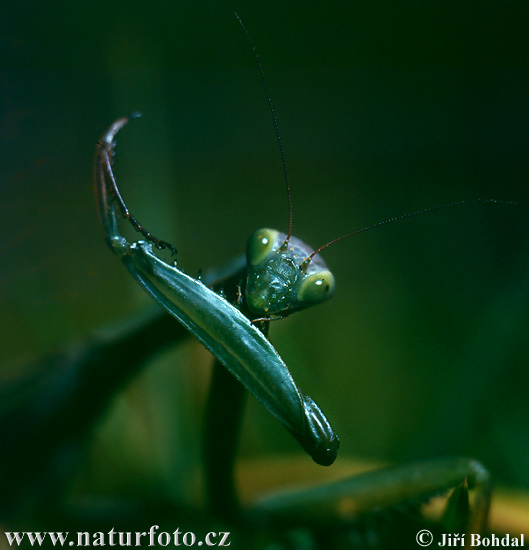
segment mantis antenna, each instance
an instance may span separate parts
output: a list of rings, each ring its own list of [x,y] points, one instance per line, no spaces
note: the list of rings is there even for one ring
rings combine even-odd
[[[271,113],[281,155],[284,174],[286,183],[289,209],[289,227],[286,239],[279,249],[286,250],[292,233],[293,218],[292,209],[292,202],[291,191],[284,149],[280,133],[274,108],[268,89],[265,78],[264,73],[257,51],[245,26],[236,11],[234,12],[237,19],[241,26],[252,49],[254,57],[256,61],[264,88]]]
[[[492,203],[508,205],[516,205],[517,203],[513,201],[504,201],[493,199],[476,199],[472,200],[465,200],[461,201],[428,208],[391,218],[385,220],[341,236],[326,243],[314,251],[301,263],[300,267],[304,272],[315,255],[319,254],[322,250],[344,239],[375,228],[387,224],[420,215],[443,209],[475,204]]]

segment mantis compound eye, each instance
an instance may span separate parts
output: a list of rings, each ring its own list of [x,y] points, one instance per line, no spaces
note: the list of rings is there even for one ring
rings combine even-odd
[[[262,228],[253,233],[248,242],[246,252],[248,263],[254,266],[259,265],[270,253],[274,248],[278,240],[279,232],[275,230],[266,228]]]
[[[335,290],[335,279],[331,272],[327,270],[318,270],[318,271],[306,277],[301,284],[297,294],[298,301],[303,304],[308,305],[319,303],[329,299],[333,294]]]

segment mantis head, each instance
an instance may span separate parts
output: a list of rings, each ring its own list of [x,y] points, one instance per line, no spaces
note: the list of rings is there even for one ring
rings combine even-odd
[[[314,249],[292,235],[288,240],[286,234],[267,228],[262,228],[253,233],[248,242],[246,251],[248,271],[246,287],[246,301],[251,312],[262,317],[283,316],[327,300],[333,295],[335,288],[335,279],[325,263],[319,256],[307,261]]]

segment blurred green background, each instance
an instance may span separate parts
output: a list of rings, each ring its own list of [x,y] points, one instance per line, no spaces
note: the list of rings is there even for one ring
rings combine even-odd
[[[188,273],[217,266],[243,251],[247,237],[259,226],[287,229],[288,213],[281,161],[268,107],[252,54],[232,11],[237,10],[247,27],[261,57],[283,138],[292,185],[295,234],[315,247],[340,235],[390,217],[458,200],[488,198],[518,201],[518,206],[484,205],[445,210],[374,230],[333,246],[323,254],[338,283],[333,301],[271,326],[271,337],[300,386],[319,403],[342,440],[338,462],[354,457],[376,462],[401,462],[445,455],[468,455],[485,462],[497,483],[529,490],[529,343],[529,231],[528,227],[529,125],[529,5],[521,2],[456,3],[174,2],[152,2],[4,3],[0,10],[0,335],[0,367],[12,377],[25,362],[149,307],[149,300],[105,245],[93,197],[92,166],[95,142],[114,119],[138,110],[145,115],[119,134],[115,167],[125,199],[144,226],[179,249],[179,261]],[[176,499],[196,499],[196,485],[189,482],[196,471],[210,358],[192,341],[161,356],[120,396],[98,431],[79,479],[80,491],[139,495],[162,493]],[[293,439],[257,402],[250,398],[241,445],[242,458],[302,453]]]

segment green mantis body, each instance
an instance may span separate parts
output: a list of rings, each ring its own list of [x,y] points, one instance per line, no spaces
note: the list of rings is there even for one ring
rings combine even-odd
[[[182,254],[177,259],[189,274],[193,249],[206,249],[199,259],[206,266],[222,261],[221,251],[228,239],[239,252],[252,230],[272,223],[261,211],[254,210],[265,192],[269,197],[283,189],[274,184],[273,163],[268,173],[256,161],[265,162],[266,150],[255,127],[244,131],[245,143],[237,144],[240,116],[252,123],[243,75],[248,74],[245,61],[239,72],[228,57],[216,68],[224,36],[219,41],[217,11],[208,16],[214,20],[205,21],[203,10],[190,22],[177,4],[160,22],[157,9],[145,26],[141,16],[110,9],[98,14],[94,28],[90,19],[68,38],[88,34],[79,54],[94,57],[94,67],[101,71],[90,88],[78,70],[78,44],[62,40],[55,62],[60,64],[62,52],[75,52],[75,81],[84,94],[56,111],[58,100],[63,103],[69,90],[70,73],[50,74],[47,87],[30,79],[25,86],[35,88],[35,105],[43,114],[25,132],[36,136],[24,143],[25,157],[13,154],[16,143],[4,143],[4,176],[30,165],[32,154],[45,155],[60,164],[53,172],[11,182],[23,195],[18,202],[20,212],[10,211],[13,196],[2,186],[4,237],[15,225],[17,215],[51,238],[38,239],[27,250],[27,263],[44,255],[61,256],[56,272],[46,272],[53,290],[84,291],[64,306],[78,312],[69,329],[56,328],[56,339],[45,335],[38,350],[54,348],[49,357],[38,359],[39,376],[34,386],[14,389],[11,384],[0,394],[0,502],[11,499],[21,490],[21,501],[38,486],[44,489],[41,510],[48,508],[58,491],[57,478],[67,478],[64,457],[97,426],[96,465],[90,462],[97,489],[77,488],[75,496],[95,495],[100,488],[127,499],[135,476],[128,476],[131,462],[135,473],[155,472],[156,481],[143,490],[152,498],[199,496],[185,501],[189,510],[205,492],[189,481],[196,474],[194,449],[200,446],[189,435],[200,421],[208,372],[197,363],[208,353],[184,344],[191,332],[166,312],[103,334],[104,319],[126,316],[137,307],[137,294],[147,289],[184,319],[196,334],[201,330],[220,334],[209,348],[230,355],[217,341],[222,340],[222,325],[214,329],[209,303],[217,303],[226,318],[234,319],[233,334],[247,334],[249,347],[239,350],[231,368],[277,417],[247,418],[244,435],[248,435],[238,463],[241,473],[254,457],[275,464],[289,458],[295,444],[276,419],[300,436],[311,453],[329,462],[333,454],[327,451],[333,439],[323,419],[300,392],[299,387],[311,394],[341,438],[338,460],[330,468],[318,468],[299,448],[300,471],[304,464],[336,480],[350,458],[367,459],[376,463],[463,453],[481,457],[493,468],[495,476],[507,483],[513,467],[502,451],[523,452],[523,411],[516,393],[511,413],[497,411],[499,401],[490,402],[491,384],[523,386],[524,377],[508,367],[525,342],[491,338],[498,328],[512,335],[527,317],[510,317],[491,298],[514,287],[506,277],[502,285],[483,272],[476,253],[469,262],[477,264],[474,271],[466,270],[476,282],[473,306],[482,302],[486,307],[460,307],[461,294],[454,286],[465,279],[457,254],[482,244],[462,227],[450,231],[450,216],[432,221],[433,231],[382,232],[341,249],[335,272],[340,292],[332,305],[304,313],[290,323],[269,323],[253,319],[288,316],[278,291],[273,298],[248,292],[246,260],[212,280],[206,271],[201,281],[211,294],[159,258],[148,237],[118,238],[127,221],[113,192],[105,164],[107,235],[118,236],[111,242],[122,261],[109,254],[93,211],[86,154],[113,118],[139,106],[153,119],[157,134],[134,122],[118,134],[116,165],[118,182],[130,185],[122,170],[129,164],[122,154],[130,149],[120,142],[123,134],[142,137],[141,150],[154,161],[147,172],[160,182],[174,182],[175,188],[164,192],[150,184],[150,177],[138,177],[133,185],[144,190],[157,218],[175,196],[183,216],[177,223],[194,229],[191,239],[176,233],[174,243]],[[317,236],[329,237],[379,217],[430,203],[425,194],[437,190],[433,203],[461,196],[496,195],[497,183],[505,184],[518,174],[523,182],[525,143],[515,139],[523,133],[525,91],[513,62],[517,41],[497,42],[492,61],[486,55],[490,30],[504,21],[491,13],[483,25],[470,25],[469,42],[461,41],[459,13],[445,13],[444,24],[423,32],[436,18],[395,9],[382,22],[377,10],[355,10],[350,19],[325,6],[322,19],[308,10],[281,13],[282,30],[272,39],[283,51],[276,71],[288,92],[285,112],[303,122],[288,132],[298,143],[297,180],[305,182],[297,191],[305,196],[302,210],[311,222],[300,220],[298,235],[317,245]],[[476,461],[447,459],[434,464],[396,467],[314,488],[315,476],[305,475],[306,489],[241,502],[242,510],[263,522],[322,529],[331,523],[337,531],[371,516],[374,509],[393,509],[460,484],[466,476],[471,486],[488,487],[487,475]],[[504,218],[470,221],[476,235],[497,243],[488,250],[497,272],[506,274],[512,270],[494,254],[514,233],[495,231],[494,225],[511,226]],[[18,355],[32,335],[9,307],[9,323],[22,335],[11,347]],[[215,56],[205,60],[203,48],[190,48],[199,23]],[[55,352],[55,346],[77,334],[87,340],[76,352]],[[141,80],[123,78],[121,61],[146,68]],[[488,311],[497,323],[490,323],[490,347],[478,324],[480,311]],[[217,417],[236,400],[218,391],[218,400],[209,406]],[[269,324],[283,360],[261,339],[260,329]],[[225,440],[232,426],[219,420],[206,436]],[[437,244],[468,238],[454,255],[443,255]],[[20,43],[36,46],[32,58],[42,59],[41,32]],[[179,355],[160,370],[159,352],[169,346]],[[225,450],[217,440],[206,453],[212,462],[219,463]],[[247,389],[221,364],[213,375],[226,376],[245,395]],[[148,374],[126,393],[121,390],[144,367]],[[24,298],[44,298],[24,279]],[[199,195],[181,191],[197,175]],[[274,376],[254,357],[262,352],[273,367]],[[10,93],[21,103],[30,96],[23,87]],[[465,334],[450,324],[454,316],[470,328]],[[138,286],[118,264],[125,262],[143,286]],[[49,483],[36,483],[47,470],[57,474]],[[138,419],[148,428],[128,438]],[[6,514],[0,503],[0,526],[18,513]],[[116,405],[105,425],[99,423],[112,402]],[[56,318],[42,313],[39,322],[51,326]],[[294,40],[296,57],[289,57],[287,38]],[[195,288],[201,302],[181,293]],[[48,216],[35,216],[36,207],[48,207]],[[267,414],[258,402],[249,415]],[[432,272],[434,284],[416,288]],[[83,200],[65,201],[76,188]],[[310,427],[317,418],[324,428],[321,434]],[[183,102],[191,123],[180,108],[171,109],[175,102]],[[283,234],[270,239],[279,248],[285,241]],[[90,285],[85,277],[90,266],[96,274]],[[205,159],[198,162],[195,135]],[[134,212],[140,202],[124,196]],[[495,370],[481,364],[488,353]],[[101,466],[109,455],[127,454]],[[407,278],[399,271],[407,267],[416,277]],[[101,330],[88,341],[89,326]],[[290,292],[286,304],[292,304],[299,292]],[[13,398],[32,393],[24,404]],[[186,407],[191,399],[197,404],[192,414]],[[81,211],[76,232],[71,221]],[[256,224],[243,219],[264,215]],[[209,241],[213,231],[225,240]],[[46,104],[46,90],[57,100]],[[431,257],[448,267],[453,279]],[[163,464],[150,460],[152,453],[163,459]],[[197,101],[188,103],[184,87]],[[55,298],[58,309],[69,299]],[[239,192],[230,180],[244,182]],[[460,181],[469,182],[466,191],[457,187]],[[314,40],[315,31],[330,40]],[[295,368],[304,368],[303,384]],[[279,486],[275,474],[265,479]],[[272,226],[285,231],[284,220]],[[100,143],[99,156],[110,144]],[[164,383],[164,393],[151,395]],[[168,174],[167,165],[182,171]],[[137,522],[132,530],[150,526]],[[435,384],[445,391],[433,394]],[[491,431],[503,437],[486,438]],[[417,259],[404,251],[416,250]],[[223,116],[211,120],[211,111]],[[413,537],[405,547],[415,547]]]
[[[121,257],[131,273],[155,300],[197,337],[206,348],[295,435],[316,462],[329,465],[334,461],[339,442],[330,425],[312,399],[298,390],[284,363],[264,335],[241,312],[224,298],[209,289],[199,280],[194,279],[159,259],[153,252],[153,244],[143,241],[130,243],[118,233],[117,213],[127,212],[116,185],[110,162],[115,134],[129,119],[119,119],[105,135],[98,149],[96,167],[101,216],[107,232],[107,240],[112,250]],[[257,299],[249,302],[255,313],[262,312],[256,303],[263,304],[262,311],[265,315],[270,306],[265,305],[276,297],[268,297],[259,282],[262,277],[269,283],[270,270],[250,277],[251,285],[261,289]],[[256,263],[262,261],[265,253],[277,253],[274,244],[258,233],[254,237],[258,242],[249,246],[249,257]],[[311,285],[323,280],[314,267],[307,275],[298,294],[302,300],[308,280],[310,298],[314,301]],[[294,270],[291,258],[287,258],[287,288],[291,289]],[[324,294],[330,294],[329,283],[323,285]],[[330,274],[325,270],[323,277],[330,280]],[[159,246],[166,246],[161,241],[153,240]],[[302,278],[300,269],[298,279]]]
[[[230,289],[233,305],[225,298],[157,257],[153,248],[173,248],[146,231],[129,212],[118,190],[111,163],[115,135],[130,119],[124,118],[116,122],[103,137],[97,148],[96,173],[100,211],[110,247],[123,261],[133,276],[154,299],[201,341],[224,366],[291,431],[308,453],[320,464],[331,464],[336,456],[338,440],[329,423],[313,400],[299,390],[285,365],[264,335],[252,322],[260,323],[267,332],[266,322],[328,299],[334,291],[334,278],[322,260],[312,261],[314,253],[299,240],[271,229],[260,229],[252,235],[247,248],[247,267],[231,276],[237,290]],[[353,516],[381,506],[387,507],[445,490],[467,480],[469,487],[478,489],[474,510],[467,520],[474,530],[481,529],[486,519],[489,502],[489,475],[478,462],[467,459],[448,459],[420,465],[391,469],[312,490],[268,497],[257,506],[257,518],[264,514],[268,521],[309,524],[334,518],[338,521],[351,521],[351,511],[345,503],[352,501]],[[125,217],[151,242],[142,240],[131,243],[119,233],[118,222]],[[230,396],[221,394],[216,405],[223,406],[222,399],[230,400]]]
[[[473,459],[440,459],[426,463],[389,468],[329,484],[265,496],[248,507],[240,507],[231,478],[242,409],[242,386],[254,395],[294,436],[317,464],[332,465],[337,455],[339,441],[329,422],[313,399],[300,390],[282,359],[267,338],[269,322],[325,301],[333,295],[335,284],[334,277],[319,254],[296,237],[268,228],[258,229],[249,239],[244,263],[238,260],[218,276],[195,279],[159,257],[155,250],[167,248],[176,253],[172,245],[155,237],[132,217],[120,193],[113,171],[115,137],[134,115],[116,121],[101,138],[96,150],[96,187],[99,211],[109,246],[145,291],[161,306],[165,313],[146,320],[128,334],[113,334],[114,341],[97,340],[71,364],[70,373],[76,382],[64,391],[63,399],[42,418],[33,410],[29,434],[50,434],[46,461],[53,465],[62,448],[67,449],[80,438],[78,433],[63,433],[57,427],[65,411],[78,418],[79,433],[88,430],[120,387],[137,372],[146,359],[145,352],[140,353],[138,343],[146,342],[153,351],[169,342],[183,339],[186,331],[196,337],[216,358],[206,426],[206,475],[212,514],[218,517],[261,525],[321,528],[337,525],[346,529],[355,521],[377,510],[392,509],[459,486],[476,491],[471,512],[462,514],[461,527],[478,533],[485,525],[490,497],[488,472]],[[90,385],[104,388],[95,405],[80,398]],[[129,222],[144,238],[130,241],[121,233],[121,224]],[[27,460],[24,446],[14,441],[12,455]],[[28,463],[21,470],[30,481],[39,476]],[[65,356],[58,354],[49,361],[56,367],[65,362]],[[228,410],[227,416],[221,416],[220,410]]]
[[[332,276],[322,261],[305,262],[311,254],[292,236],[285,251],[286,235],[272,230],[258,230],[249,241],[246,262],[237,261],[227,270],[196,280],[158,258],[153,248],[168,245],[141,228],[146,240],[130,242],[119,232],[119,223],[129,216],[117,189],[111,164],[115,134],[129,119],[120,119],[106,133],[97,148],[96,171],[100,213],[107,235],[107,242],[140,284],[167,312],[147,317],[134,326],[95,339],[82,348],[52,355],[46,361],[46,376],[41,376],[28,391],[29,399],[10,408],[8,396],[14,395],[13,388],[6,388],[0,420],[0,431],[6,452],[2,454],[3,487],[0,510],[2,520],[12,519],[17,510],[17,502],[27,502],[27,494],[41,487],[46,509],[50,504],[50,489],[64,473],[65,459],[89,431],[118,390],[136,373],[155,350],[183,338],[187,330],[196,335],[224,366],[216,367],[209,416],[212,420],[206,438],[209,475],[214,492],[212,511],[215,516],[262,525],[316,529],[331,527],[339,532],[375,510],[393,509],[455,487],[465,480],[476,492],[470,516],[463,518],[467,530],[478,532],[485,524],[489,502],[489,475],[479,463],[470,459],[441,459],[427,463],[390,468],[311,488],[267,495],[242,511],[233,505],[231,514],[225,514],[231,483],[223,481],[232,471],[238,428],[220,417],[219,411],[235,404],[233,416],[240,416],[239,397],[234,397],[243,385],[277,417],[317,462],[328,464],[336,457],[338,440],[328,422],[313,400],[300,391],[285,365],[263,333],[268,325],[262,317],[281,317],[330,297],[334,286]],[[39,441],[40,461],[34,461],[27,450]],[[276,277],[274,269],[284,254],[288,267]],[[230,441],[228,449],[222,450],[211,438],[220,431],[220,441]],[[14,434],[12,428],[13,419],[23,423],[24,429]],[[72,420],[65,432],[62,420],[65,414]]]
[[[224,373],[222,365],[274,415],[279,419],[317,463],[329,466],[336,458],[339,441],[330,424],[314,401],[298,389],[286,366],[267,339],[269,322],[329,299],[334,293],[336,281],[318,252],[333,242],[379,225],[432,210],[428,209],[392,219],[344,236],[314,250],[292,235],[292,205],[284,152],[273,107],[256,50],[243,24],[236,14],[253,50],[265,88],[281,152],[289,199],[290,219],[288,234],[266,228],[259,229],[249,239],[246,252],[246,265],[229,274],[229,286],[220,295],[199,280],[195,280],[156,256],[153,245],[159,249],[168,248],[176,255],[174,246],[153,236],[131,215],[120,194],[112,168],[115,135],[132,117],[119,119],[109,129],[98,144],[96,155],[96,184],[100,213],[111,250],[121,258],[133,276],[154,299],[193,334],[215,356],[217,363],[213,374],[208,412],[205,465],[211,510],[221,517],[232,519],[239,515],[238,500],[231,480],[242,404],[240,386]],[[332,524],[334,520],[348,522],[359,514],[420,498],[463,484],[462,498],[468,502],[468,487],[476,489],[473,510],[459,513],[455,495],[447,510],[447,516],[458,516],[452,527],[480,531],[485,524],[489,505],[489,475],[478,462],[468,459],[448,459],[371,473],[348,481],[270,497],[257,505],[256,514],[273,523],[312,524],[322,521]],[[121,235],[118,222],[126,218],[145,239],[131,243]],[[216,433],[225,429],[229,447],[218,458]],[[217,411],[225,408],[228,414],[220,420]]]

